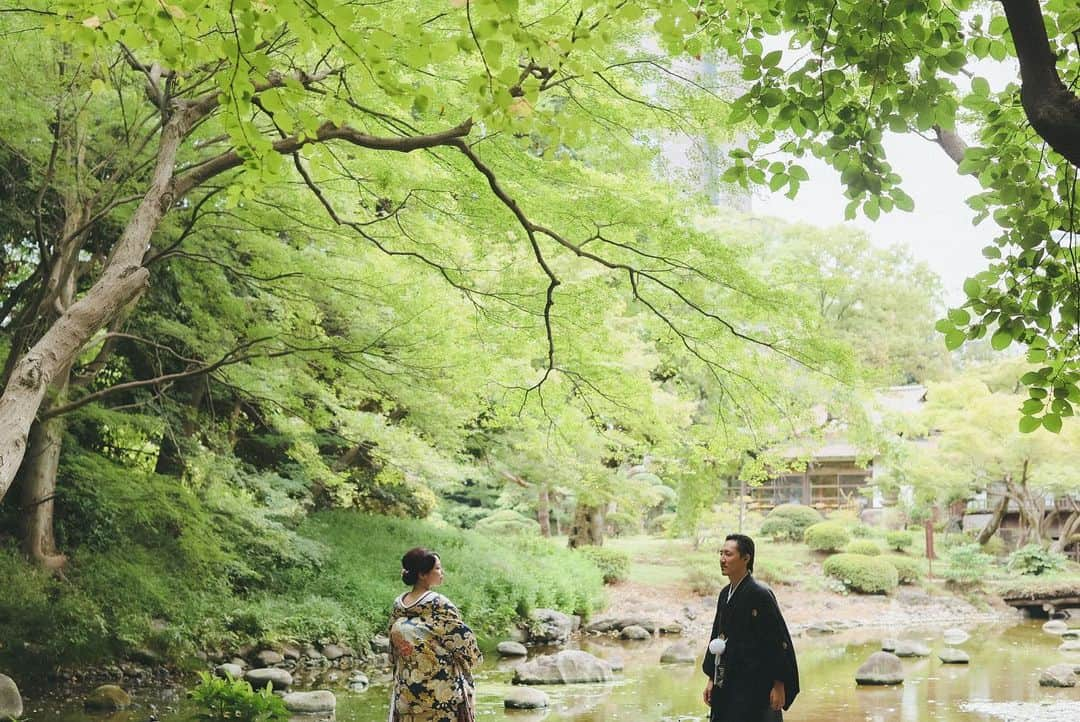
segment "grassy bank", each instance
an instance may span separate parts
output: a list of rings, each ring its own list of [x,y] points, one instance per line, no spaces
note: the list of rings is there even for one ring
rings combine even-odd
[[[384,628],[391,600],[404,589],[400,581],[400,556],[409,546],[426,545],[441,553],[448,578],[442,590],[461,607],[469,622],[481,633],[496,634],[535,607],[550,607],[586,615],[603,605],[601,572],[584,557],[540,538],[486,538],[476,533],[436,527],[424,522],[337,511],[311,515],[292,528],[276,528],[275,534],[222,526],[222,520],[192,514],[189,519],[204,522],[154,534],[124,533],[124,544],[100,548],[86,543],[73,555],[64,579],[53,578],[29,567],[12,546],[0,549],[0,664],[43,670],[60,665],[92,664],[129,656],[179,660],[199,650],[231,650],[248,643],[271,643],[283,641],[344,641],[359,649]]]

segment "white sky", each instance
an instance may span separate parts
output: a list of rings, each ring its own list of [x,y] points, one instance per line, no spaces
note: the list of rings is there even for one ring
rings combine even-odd
[[[907,245],[916,257],[926,262],[942,279],[946,303],[957,304],[965,298],[961,287],[965,278],[984,269],[989,262],[981,255],[981,249],[990,243],[1000,229],[991,219],[976,227],[972,225],[973,212],[965,203],[966,198],[979,191],[979,184],[972,176],[958,176],[955,164],[938,146],[913,134],[903,135],[891,134],[885,138],[886,151],[895,171],[903,178],[902,187],[915,201],[915,210],[909,213],[899,211],[883,214],[876,223],[861,215],[849,223],[862,229],[877,243],[884,245],[899,243]],[[810,172],[811,180],[803,183],[795,200],[790,200],[781,193],[755,195],[752,204],[753,212],[826,227],[845,223],[844,212],[847,200],[844,196],[837,172],[816,159],[804,158],[799,161]]]

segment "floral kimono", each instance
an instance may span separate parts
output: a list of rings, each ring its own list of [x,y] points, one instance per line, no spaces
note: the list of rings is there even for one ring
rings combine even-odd
[[[404,594],[395,600],[389,627],[390,650],[394,679],[389,722],[461,722],[475,719],[472,670],[482,659],[475,636],[465,623],[458,609],[444,596],[429,590],[411,605],[405,605]]]

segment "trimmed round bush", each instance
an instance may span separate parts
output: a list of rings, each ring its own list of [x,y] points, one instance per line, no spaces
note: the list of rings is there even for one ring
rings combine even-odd
[[[602,572],[604,584],[609,584],[626,579],[629,573],[630,565],[630,558],[627,553],[617,550],[594,546],[585,546],[577,550],[598,568]]]
[[[897,571],[899,584],[904,585],[914,584],[922,579],[925,562],[921,560],[906,556],[896,555],[883,555],[881,558],[891,564]]]
[[[501,509],[477,521],[474,528],[486,534],[539,534],[540,527],[538,522],[510,509]]]
[[[876,533],[874,528],[866,524],[860,523],[850,528],[850,532],[851,536],[857,538],[865,539],[874,537]]]
[[[878,556],[881,552],[881,547],[874,541],[867,539],[856,539],[848,544],[844,551],[851,554],[860,554],[868,556]]]
[[[814,524],[806,529],[804,535],[804,541],[813,551],[832,552],[837,552],[843,549],[849,542],[850,538],[845,526],[838,522],[825,521]]]
[[[911,547],[914,542],[913,536],[910,532],[899,530],[901,531],[891,531],[886,534],[885,538],[888,548],[896,551],[901,552]]]
[[[899,581],[897,568],[881,557],[871,557],[863,555],[842,553],[831,556],[824,561],[823,570],[826,575],[839,580],[848,588],[856,592],[870,594],[888,593],[897,587]]]
[[[767,516],[760,529],[761,534],[779,540],[801,541],[807,528],[822,521],[823,517],[815,508],[798,504],[781,504],[773,509]]]

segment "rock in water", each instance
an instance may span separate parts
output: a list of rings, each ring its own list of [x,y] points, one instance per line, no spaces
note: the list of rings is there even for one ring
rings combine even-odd
[[[573,618],[556,610],[540,608],[534,610],[530,616],[532,621],[529,628],[529,641],[536,644],[564,644],[568,639],[574,629],[575,623]]]
[[[277,668],[264,668],[250,670],[245,674],[245,678],[256,690],[264,688],[269,681],[275,690],[284,690],[291,686],[293,682],[292,676],[288,671]]]
[[[15,682],[8,676],[0,674],[0,719],[16,719],[21,718],[23,711],[23,703],[21,695]]]
[[[641,641],[651,639],[651,633],[646,629],[637,625],[631,625],[622,629],[620,636],[623,639]]]
[[[244,674],[242,666],[230,663],[222,663],[224,664],[217,665],[214,670],[216,676],[223,677],[231,677],[234,679],[242,679]]]
[[[1042,625],[1042,630],[1048,633],[1058,635],[1062,635],[1070,631],[1068,626],[1063,620],[1050,620]]]
[[[121,687],[114,685],[102,685],[92,691],[85,701],[85,707],[90,710],[109,711],[126,710],[131,704],[131,697]]]
[[[520,657],[527,656],[527,650],[525,646],[519,642],[509,640],[500,642],[497,646],[497,651],[500,656],[509,657]]]
[[[964,651],[953,647],[949,647],[942,650],[939,654],[939,659],[946,664],[970,664],[970,656]]]
[[[921,642],[912,640],[899,640],[893,653],[899,657],[926,657],[930,655],[931,651],[927,645]]]
[[[549,700],[547,694],[539,690],[526,687],[516,687],[508,692],[504,699],[504,707],[508,709],[540,709],[549,707]]]
[[[611,681],[615,676],[609,663],[583,651],[577,650],[565,650],[553,655],[545,655],[521,664],[514,672],[513,683],[518,684],[534,685],[539,684],[567,684]]]
[[[904,679],[901,659],[892,653],[882,651],[873,653],[858,669],[855,676],[858,685],[893,685],[903,683]]]
[[[660,663],[681,664],[694,664],[698,661],[697,654],[688,644],[683,643],[679,643],[668,646],[663,652],[660,659]]]
[[[1058,664],[1045,669],[1040,672],[1039,682],[1040,686],[1049,687],[1056,687],[1063,688],[1076,686],[1078,680],[1072,664]]]
[[[944,641],[953,648],[966,642],[971,636],[964,630],[956,628],[946,629],[943,635]]]
[[[318,690],[305,692],[293,692],[282,695],[282,700],[288,710],[295,714],[310,715],[334,713],[336,709],[336,699],[333,693],[327,690]]]

